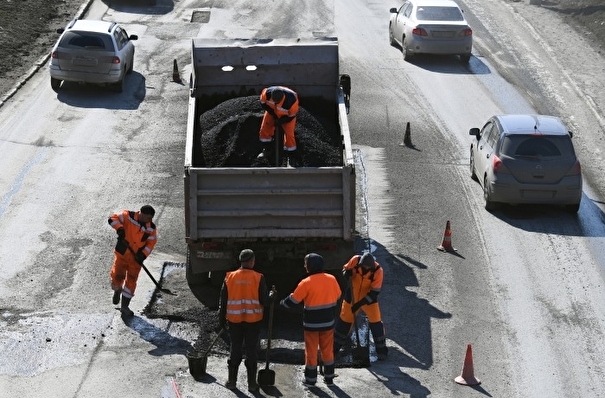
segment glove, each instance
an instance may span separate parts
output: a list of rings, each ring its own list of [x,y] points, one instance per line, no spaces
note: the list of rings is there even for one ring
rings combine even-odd
[[[355,313],[364,305],[364,301],[362,300],[360,300],[352,305],[351,308],[352,313]]]
[[[293,117],[283,116],[279,118],[276,121],[277,124],[282,125],[291,121],[295,118]]]
[[[119,240],[124,240],[125,238],[125,231],[123,227],[121,227],[116,231]]]
[[[345,269],[347,270],[343,270],[342,273],[343,277],[350,279],[352,276],[353,270],[351,269]]]
[[[139,264],[143,264],[143,262],[146,258],[145,254],[141,251],[143,250],[139,250],[135,255],[135,259]]]
[[[272,288],[270,292],[269,291],[269,296],[268,296],[270,301],[273,302],[275,300],[276,296],[276,291],[275,286],[272,286]]]

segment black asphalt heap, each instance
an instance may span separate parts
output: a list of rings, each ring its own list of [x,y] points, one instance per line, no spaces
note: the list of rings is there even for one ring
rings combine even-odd
[[[270,165],[256,158],[262,149],[259,139],[259,132],[263,113],[258,96],[247,96],[228,100],[205,112],[200,116],[199,121],[198,133],[203,155],[203,167],[265,167]],[[323,122],[301,106],[298,113],[295,134],[298,150],[302,159],[302,166],[311,167],[342,166],[342,152],[339,145],[340,139],[340,134],[336,123]]]

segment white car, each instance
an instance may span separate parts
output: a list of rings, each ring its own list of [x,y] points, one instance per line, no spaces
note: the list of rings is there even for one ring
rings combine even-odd
[[[134,56],[135,48],[132,41],[138,39],[137,35],[128,35],[123,27],[117,23],[97,20],[85,20],[73,19],[65,29],[61,28],[56,31],[62,34],[52,49],[49,67],[51,79],[51,86],[55,91],[59,90],[63,81],[109,85],[115,92],[122,92],[123,88],[125,75],[133,71]]]
[[[471,57],[473,38],[473,32],[466,20],[460,7],[453,0],[408,0],[398,9],[390,8],[389,38],[391,46],[398,46],[402,49],[404,60],[409,61],[414,55],[421,54],[459,55],[462,62],[468,63]]]

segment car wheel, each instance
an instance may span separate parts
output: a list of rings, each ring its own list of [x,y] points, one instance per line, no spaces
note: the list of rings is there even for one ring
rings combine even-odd
[[[390,25],[389,28],[389,41],[391,46],[397,46],[397,44],[393,35],[393,33]]]
[[[566,212],[573,214],[576,214],[579,210],[580,207],[580,203],[576,203],[578,204],[566,205],[565,208]]]
[[[471,149],[469,165],[470,165],[470,172],[472,180],[477,181],[478,181],[478,178],[475,172],[474,163],[474,156]]]
[[[461,62],[465,63],[469,63],[470,62],[471,54],[469,53],[467,54],[462,54],[459,56],[461,61]]]
[[[488,182],[487,177],[485,177],[484,180],[483,188],[485,204],[485,209],[488,211],[492,211],[496,209],[497,209],[497,205],[495,202],[491,201]]]
[[[114,83],[111,87],[112,90],[117,93],[121,93],[123,92],[124,82],[124,78],[120,79],[117,83]]]
[[[408,46],[404,36],[402,39],[402,51],[404,60],[409,62],[413,58],[413,54],[408,51],[407,48]]]
[[[133,68],[134,60],[133,60],[126,72],[126,74],[131,74],[133,72]]]
[[[61,83],[62,81],[58,79],[54,78],[51,77],[51,87],[54,91],[58,91],[60,89]]]

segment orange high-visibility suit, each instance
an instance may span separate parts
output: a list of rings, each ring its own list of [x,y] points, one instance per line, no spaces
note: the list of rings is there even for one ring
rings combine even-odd
[[[332,275],[323,272],[323,258],[316,254],[312,253],[306,256],[314,255],[310,259],[306,258],[309,275],[300,282],[293,292],[280,303],[287,308],[303,303],[303,320],[305,347],[305,384],[315,385],[317,378],[318,354],[318,346],[320,351],[324,366],[324,378],[327,384],[331,384],[334,377],[334,354],[333,350],[335,317],[337,309],[337,305],[341,295],[341,290],[336,278]],[[321,263],[321,267],[317,266]]]
[[[261,124],[259,135],[259,140],[264,143],[271,142],[276,129],[280,125],[283,130],[284,136],[283,149],[290,152],[297,150],[294,132],[296,124],[296,118],[299,108],[299,103],[297,93],[287,87],[279,86],[272,86],[262,90],[260,97],[260,101],[262,106],[265,111]],[[277,104],[272,98],[270,93],[277,88],[284,92],[284,96]]]
[[[359,309],[363,310],[369,321],[369,325],[376,348],[379,359],[386,359],[387,353],[385,330],[381,317],[380,309],[377,299],[382,287],[383,281],[383,270],[370,254],[363,255],[365,256],[355,255],[343,266],[343,273],[350,276],[352,289],[347,289],[342,303],[340,315],[335,327],[335,334],[334,353],[336,354],[344,344],[350,332],[354,317]],[[361,261],[369,262],[373,263],[369,266],[362,266]]]
[[[141,263],[143,259],[147,258],[153,250],[157,241],[157,228],[153,222],[140,223],[141,211],[134,211],[124,210],[120,213],[111,214],[108,220],[109,224],[117,231],[121,228],[124,228],[124,241],[128,243],[128,246],[119,242],[114,251],[114,261],[110,273],[111,284],[114,291],[122,290],[122,296],[129,299],[133,297],[136,288],[138,276],[141,269],[141,264],[136,260],[137,252]]]

